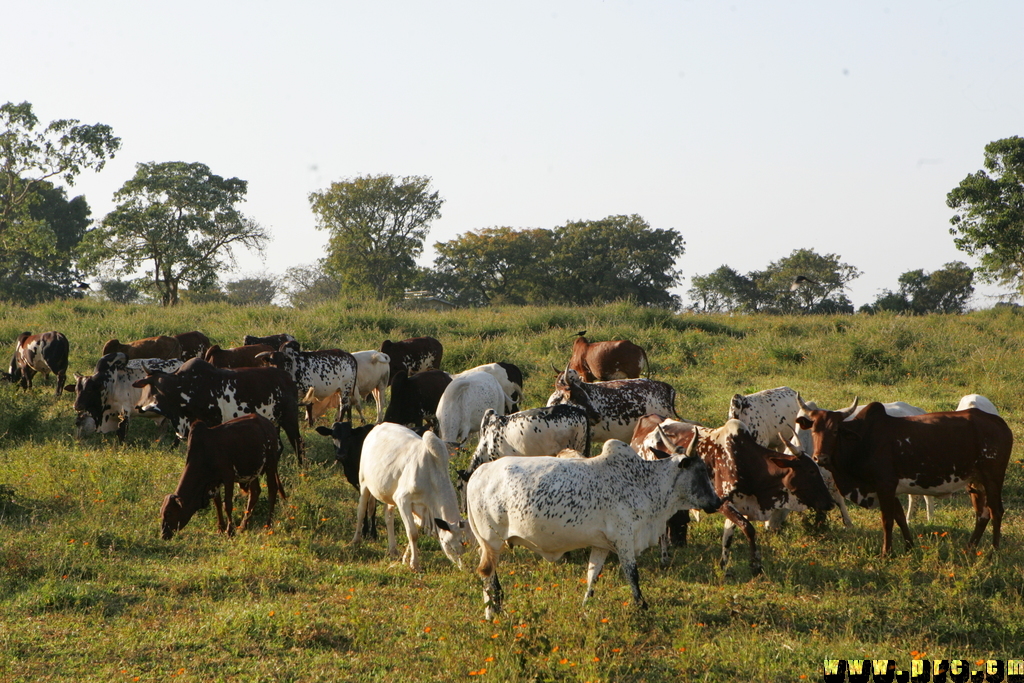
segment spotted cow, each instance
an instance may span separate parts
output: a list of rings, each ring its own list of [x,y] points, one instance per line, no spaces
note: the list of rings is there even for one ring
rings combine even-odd
[[[292,341],[282,345],[279,351],[259,354],[258,358],[269,364],[286,371],[293,379],[306,407],[307,423],[313,425],[312,403],[317,400],[322,400],[337,392],[341,396],[335,421],[340,421],[346,417],[351,418],[353,396],[356,390],[357,372],[357,362],[353,354],[337,349],[310,351],[301,351],[297,342]]]
[[[34,335],[29,332],[24,332],[19,335],[15,344],[15,351],[10,363],[8,372],[3,374],[3,379],[18,383],[26,390],[31,388],[34,376],[39,372],[45,376],[52,373],[56,380],[55,395],[59,397],[64,389],[69,359],[69,342],[63,334],[56,330]]]

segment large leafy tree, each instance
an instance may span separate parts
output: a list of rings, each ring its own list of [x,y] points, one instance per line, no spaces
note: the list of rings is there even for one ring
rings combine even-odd
[[[947,205],[957,213],[950,219],[953,226],[949,231],[954,235],[957,248],[981,259],[978,273],[983,279],[1016,289],[1019,294],[1024,294],[1024,138],[1014,136],[989,143],[984,150],[984,169],[969,175],[947,195]]]
[[[216,288],[219,273],[234,264],[234,249],[239,246],[262,253],[269,236],[259,224],[240,213],[236,205],[245,200],[248,182],[235,178],[224,178],[211,172],[206,164],[178,162],[137,163],[136,174],[114,194],[120,203],[86,239],[84,263],[95,269],[104,267],[118,275],[126,275],[145,267],[149,286],[165,307],[178,304],[182,285],[196,292]]]
[[[712,313],[742,310],[745,306],[753,306],[754,311],[759,301],[756,282],[748,275],[743,275],[727,265],[723,265],[707,275],[696,275],[691,278],[691,287],[687,293],[694,305],[694,309],[699,312]]]
[[[73,294],[78,274],[73,271],[71,256],[89,223],[89,208],[82,196],[68,201],[63,189],[55,186],[53,181],[62,181],[70,187],[84,170],[100,171],[119,149],[121,142],[106,124],[85,125],[74,119],[59,119],[42,126],[28,102],[17,104],[9,102],[0,107],[0,296],[21,301],[32,301]]]
[[[916,314],[937,313],[964,313],[974,291],[973,283],[974,271],[963,262],[957,261],[945,264],[942,268],[929,273],[919,269],[905,272],[898,279],[899,287],[896,292],[886,290],[878,296],[873,304],[862,307],[865,312],[890,311]]]
[[[384,174],[358,177],[333,183],[328,189],[308,195],[311,207],[317,218],[317,229],[329,230],[330,238],[323,270],[339,280],[344,290],[351,293],[368,292],[378,300],[400,298],[405,288],[414,281],[416,274],[415,258],[421,254],[431,222],[439,217],[443,200],[437,191],[430,191],[430,177],[420,176],[397,177]]]

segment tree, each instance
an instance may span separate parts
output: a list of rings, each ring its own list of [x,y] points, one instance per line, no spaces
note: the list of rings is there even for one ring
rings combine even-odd
[[[277,292],[277,286],[274,280],[266,275],[262,276],[253,276],[227,282],[225,286],[228,302],[234,305],[249,306],[270,306]]]
[[[984,150],[984,169],[969,175],[947,195],[947,205],[957,212],[950,221],[957,248],[980,259],[979,275],[985,280],[1014,288],[1020,294],[1024,293],[1024,138],[1014,136],[989,143]]]
[[[56,120],[41,128],[29,102],[18,104],[8,102],[0,107],[0,272],[0,296],[32,301],[55,296],[67,296],[72,293],[77,274],[71,270],[70,254],[89,222],[88,206],[80,196],[68,202],[63,189],[54,186],[51,181],[60,179],[70,186],[85,169],[99,171],[120,147],[121,141],[112,134],[112,129],[104,124],[84,125],[73,119]]]
[[[87,238],[85,264],[94,269],[105,266],[117,274],[129,274],[148,263],[147,276],[156,295],[165,306],[173,306],[179,302],[179,291],[184,285],[194,293],[217,287],[217,273],[234,264],[233,249],[238,245],[261,253],[269,237],[265,230],[253,220],[241,214],[235,205],[244,201],[248,182],[235,178],[224,178],[211,172],[206,164],[178,162],[138,163],[135,176],[124,184],[114,195],[119,204]]]
[[[712,313],[736,311],[753,304],[755,311],[760,299],[757,295],[757,285],[750,275],[744,276],[727,265],[723,265],[708,275],[696,275],[691,280],[691,287],[687,292],[697,312]]]
[[[964,313],[974,291],[973,283],[974,271],[964,263],[958,261],[945,264],[941,269],[928,273],[921,269],[904,272],[898,279],[899,287],[897,293],[886,289],[873,304],[862,307],[865,312],[889,311],[903,313],[921,314],[932,313]]]
[[[641,305],[679,307],[679,298],[666,290],[679,283],[681,272],[675,268],[675,261],[685,252],[685,242],[681,234],[673,229],[652,229],[642,217],[635,214],[611,216],[595,221],[573,221],[554,230],[555,248],[548,262],[555,295],[560,302],[581,305],[587,305],[629,298]]]
[[[297,266],[287,269],[284,276],[285,290],[291,305],[298,308],[323,303],[339,297],[341,293],[341,282],[326,273],[321,260],[314,264]]]
[[[378,300],[399,298],[416,273],[415,258],[420,255],[431,222],[439,217],[443,202],[438,193],[429,190],[430,178],[423,176],[395,177],[391,175],[370,175],[333,183],[326,191],[310,193],[309,200],[317,220],[317,228],[330,231],[330,238],[323,270],[339,280],[346,291],[354,292],[368,291]]]
[[[554,249],[555,238],[552,230],[538,229],[517,230],[507,227],[483,229],[467,232],[448,242],[439,242],[434,245],[438,255],[435,259],[433,272],[424,279],[424,286],[458,305],[469,306],[500,304],[519,305],[543,301],[550,293],[547,259]]]

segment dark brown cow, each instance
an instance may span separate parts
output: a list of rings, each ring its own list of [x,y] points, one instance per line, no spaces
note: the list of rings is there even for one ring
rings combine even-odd
[[[175,492],[165,497],[161,509],[161,535],[164,540],[170,540],[176,532],[183,528],[198,509],[207,507],[212,493],[220,531],[234,536],[233,509],[234,484],[248,494],[246,509],[238,529],[245,530],[261,492],[259,480],[261,474],[266,477],[269,498],[267,526],[271,525],[277,494],[286,497],[278,472],[281,447],[277,428],[269,419],[257,414],[249,414],[212,427],[200,420],[192,422],[187,448],[186,464]],[[223,500],[220,492],[223,486]]]
[[[579,332],[574,342],[569,367],[577,372],[584,381],[589,382],[639,378],[647,365],[647,356],[645,350],[627,340],[616,341],[588,342],[584,336],[587,331]]]
[[[246,335],[243,341],[244,345],[264,344],[270,346],[276,351],[284,344],[291,341],[297,341],[293,335],[283,333],[262,337]]]
[[[435,419],[438,404],[443,393],[452,380],[450,375],[440,370],[430,370],[409,375],[404,369],[392,377],[391,398],[384,417],[384,421],[420,428],[426,419],[427,421]]]
[[[110,339],[103,347],[100,357],[113,353],[124,353],[129,360],[143,358],[181,359],[182,353],[181,343],[174,337],[160,335],[138,340],[123,344],[117,339]]]
[[[668,452],[682,452],[689,447],[695,433],[698,439],[695,449],[710,469],[716,493],[727,502],[718,510],[727,518],[723,531],[721,565],[726,568],[735,525],[739,526],[750,544],[752,574],[757,575],[762,571],[760,550],[757,546],[755,530],[749,519],[766,522],[774,511],[781,509],[801,511],[811,509],[827,511],[835,505],[822,477],[820,468],[810,457],[781,454],[759,445],[743,423],[737,420],[729,420],[721,428],[711,429],[684,423],[660,425],[644,440],[648,448],[653,441],[659,450],[663,447]],[[684,540],[686,518],[682,518],[682,532]]]
[[[965,489],[970,493],[976,516],[976,525],[967,545],[973,546],[978,543],[991,517],[993,526],[993,547],[999,546],[1003,508],[1001,496],[1003,483],[1013,444],[1012,432],[1001,417],[976,409],[901,417],[890,417],[881,403],[872,403],[850,420],[846,419],[856,407],[856,403],[846,411],[811,410],[798,419],[799,426],[812,432],[815,458],[832,473],[841,493],[864,507],[872,507],[877,501],[882,513],[883,537],[882,555],[892,550],[892,527],[894,521],[898,524],[908,548],[914,546],[902,506],[896,497],[897,491],[928,495],[946,495]]]
[[[391,384],[400,371],[405,370],[408,375],[427,370],[440,370],[443,353],[443,347],[440,341],[431,337],[417,337],[395,342],[386,339],[379,350],[390,357],[390,370]]]
[[[335,449],[335,461],[341,465],[346,479],[356,491],[360,491],[359,472],[363,442],[368,434],[377,425],[371,424],[353,428],[351,421],[333,423],[331,428],[320,426],[315,427],[317,432],[332,439]],[[373,539],[377,539],[376,518],[376,501],[373,500],[369,511],[363,522],[363,535]]]
[[[182,351],[181,360],[187,360],[197,357],[204,357],[206,350],[211,347],[211,341],[205,334],[199,331],[193,331],[174,335],[174,338],[178,340],[181,345]]]
[[[271,353],[276,350],[267,344],[255,344],[227,349],[223,349],[218,345],[214,345],[208,348],[203,359],[215,367],[231,369],[260,367],[264,365],[263,361],[256,358],[259,353]]]
[[[29,332],[24,332],[19,335],[15,344],[15,351],[9,366],[9,371],[3,374],[3,379],[12,382],[17,382],[26,390],[31,388],[33,378],[37,372],[45,376],[51,373],[55,375],[57,385],[54,394],[59,397],[64,389],[69,355],[69,342],[61,332],[53,331],[44,333],[33,335]]]

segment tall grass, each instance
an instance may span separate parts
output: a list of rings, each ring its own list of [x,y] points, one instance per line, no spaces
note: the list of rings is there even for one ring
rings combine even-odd
[[[147,421],[133,421],[125,446],[98,436],[76,443],[70,397],[53,398],[51,379],[28,392],[4,384],[0,393],[0,680],[209,680],[282,681],[355,680],[648,681],[707,680],[794,681],[819,678],[823,658],[986,658],[1020,657],[1022,626],[1022,463],[1016,451],[1008,473],[1003,548],[993,552],[987,533],[976,553],[963,551],[974,517],[964,496],[938,503],[935,521],[912,520],[919,547],[882,560],[878,511],[852,510],[856,529],[814,529],[797,515],[780,534],[761,534],[766,574],[751,579],[744,541],[736,541],[729,575],[717,568],[722,519],[712,516],[691,527],[690,546],[674,550],[670,567],[661,569],[653,552],[640,557],[641,584],[651,610],[638,613],[613,560],[586,609],[581,609],[587,554],[576,552],[552,565],[519,548],[505,554],[500,568],[508,612],[495,622],[484,621],[480,579],[448,562],[433,539],[423,539],[425,572],[417,576],[387,557],[385,539],[352,547],[355,494],[334,465],[329,440],[304,429],[311,463],[300,471],[288,452],[281,473],[289,499],[279,505],[274,528],[255,528],[230,540],[216,532],[212,511],[203,511],[170,543],[158,539],[159,500],[176,485],[184,455],[167,447]],[[88,373],[105,341],[200,329],[221,345],[239,345],[243,335],[292,331],[307,347],[378,348],[382,340],[430,334],[445,344],[445,368],[453,371],[495,360],[515,362],[526,370],[526,407],[542,405],[552,390],[553,368],[564,367],[575,333],[586,329],[591,339],[629,338],[649,349],[653,376],[676,386],[679,415],[714,425],[723,422],[731,395],[787,384],[824,406],[844,406],[852,400],[904,400],[929,410],[952,409],[965,392],[991,397],[1019,438],[1024,401],[1023,318],[1011,311],[986,311],[959,317],[838,317],[682,316],[620,304],[595,308],[505,308],[426,313],[343,302],[302,310],[201,305],[166,309],[83,302],[0,309],[0,339],[9,344],[22,331],[62,330],[72,342],[71,369]]]

